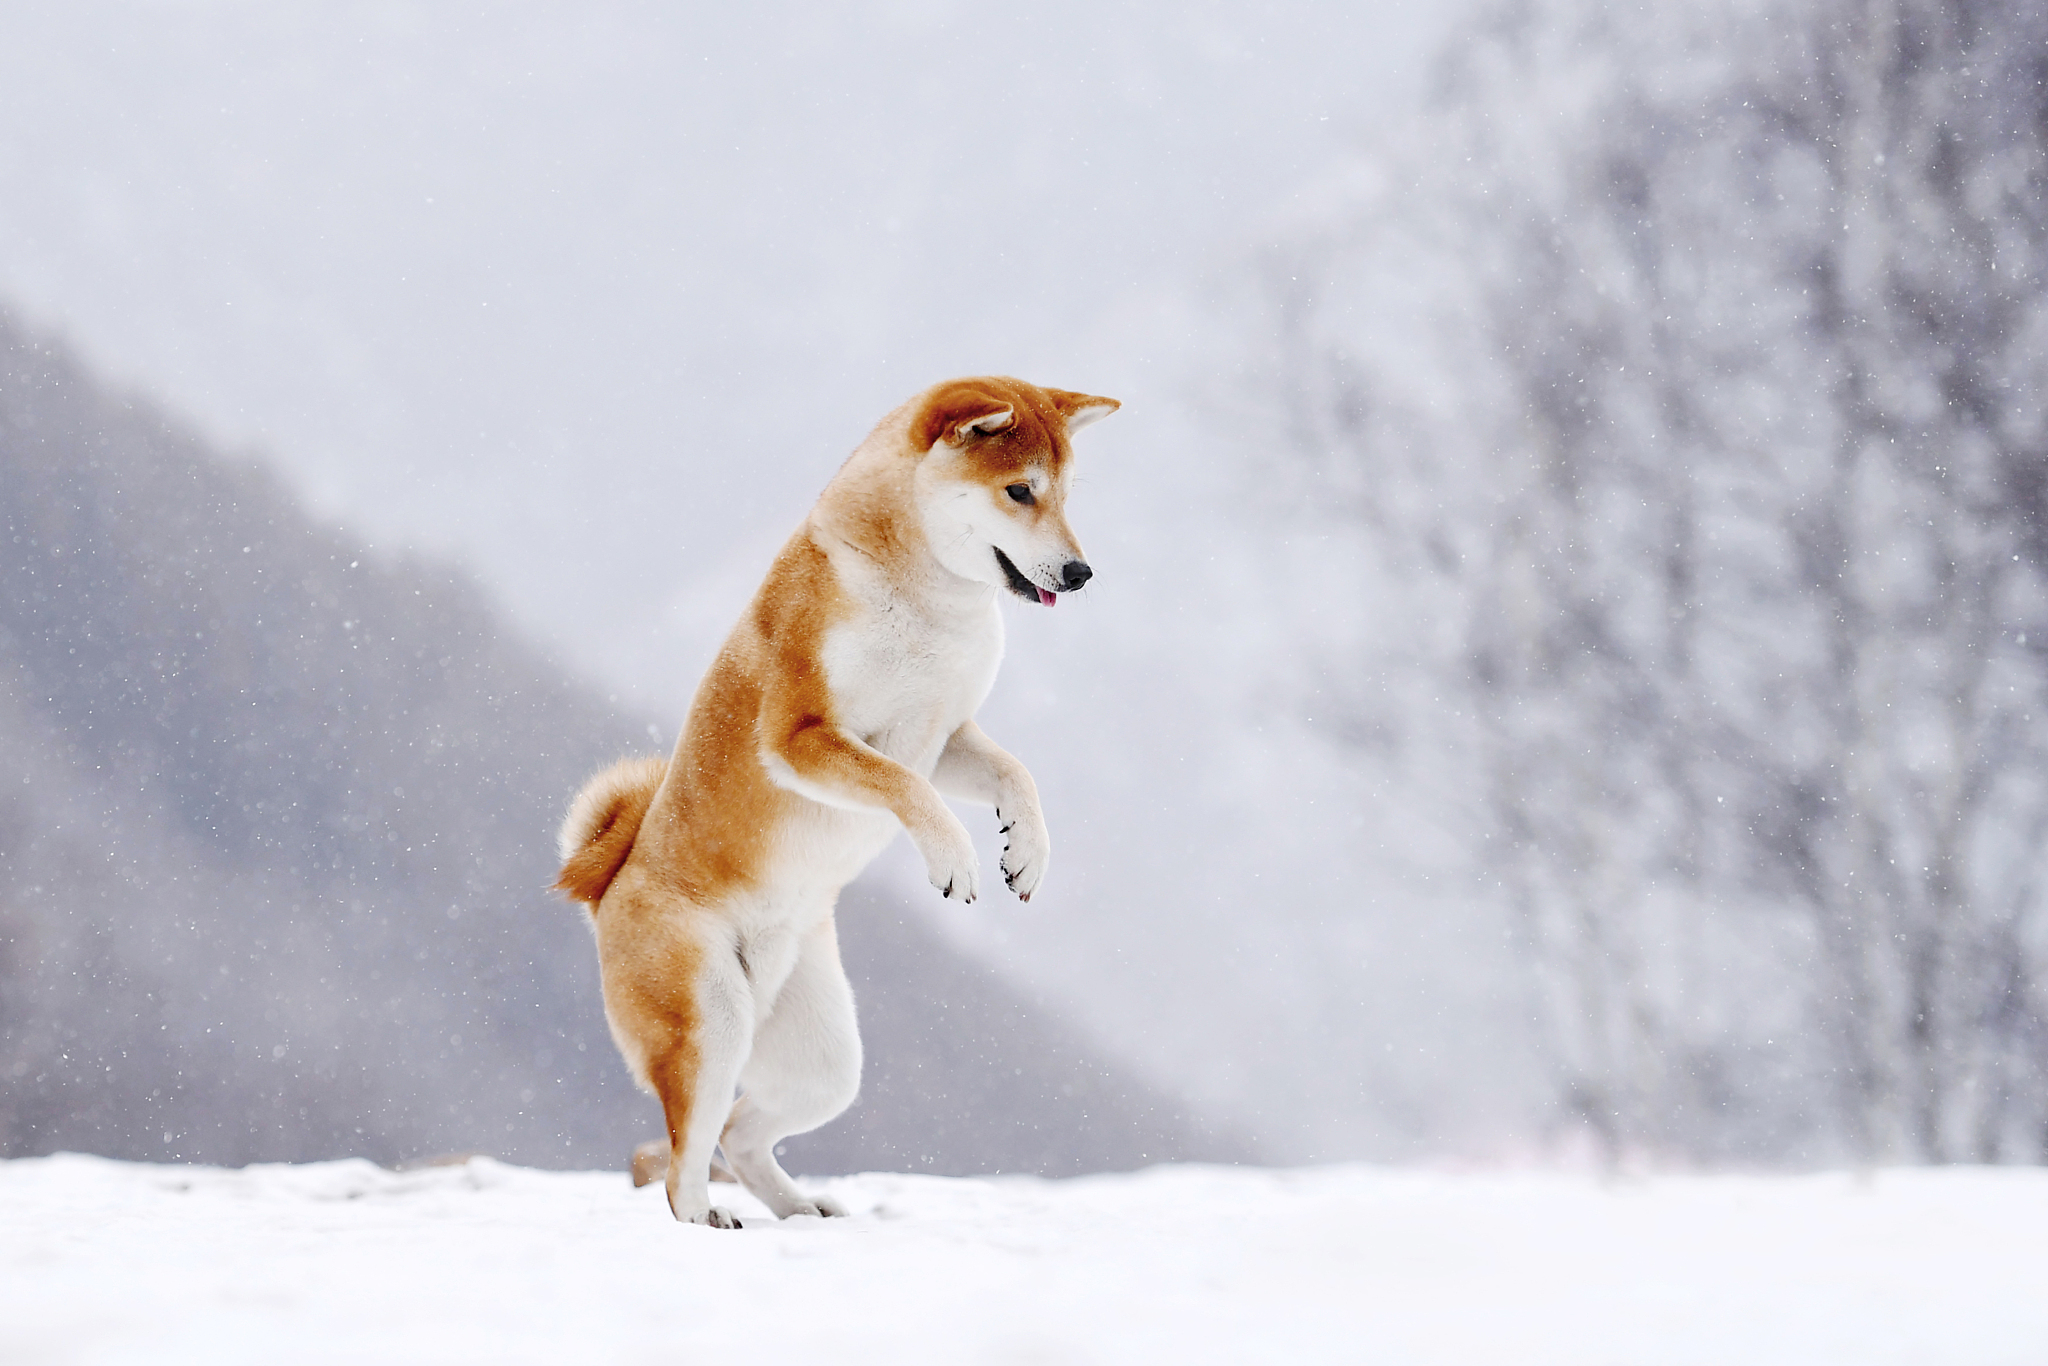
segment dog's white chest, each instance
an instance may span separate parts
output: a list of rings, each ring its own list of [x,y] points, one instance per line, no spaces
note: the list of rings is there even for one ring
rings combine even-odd
[[[1004,649],[1001,617],[992,602],[986,610],[938,617],[917,613],[900,604],[863,610],[857,618],[834,628],[826,637],[823,660],[837,718],[845,729],[883,753],[928,777],[950,733],[972,717],[992,685]]]

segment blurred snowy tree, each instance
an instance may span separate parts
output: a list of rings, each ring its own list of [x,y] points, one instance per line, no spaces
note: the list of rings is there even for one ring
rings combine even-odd
[[[1497,9],[1455,54],[1428,135],[1349,208],[1294,236],[1263,263],[1274,344],[1253,371],[1306,457],[1301,468],[1368,537],[1382,597],[1402,605],[1353,646],[1425,674],[1458,724],[1400,761],[1448,775],[1486,878],[1519,909],[1549,1004],[1543,1019],[1561,1107],[1620,1150],[1997,1160],[2048,1155],[2048,954],[2041,897],[2048,622],[2048,418],[2044,418],[2048,18],[2022,4],[1831,0],[1620,10],[1568,1]]]

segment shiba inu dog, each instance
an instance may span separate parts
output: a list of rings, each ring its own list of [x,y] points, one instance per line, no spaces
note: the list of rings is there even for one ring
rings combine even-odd
[[[699,686],[672,757],[626,760],[599,774],[576,796],[559,835],[560,889],[592,910],[608,1024],[632,1074],[661,1101],[667,1125],[666,1195],[677,1220],[735,1228],[732,1214],[709,1203],[708,1184],[717,1147],[733,1175],[779,1216],[844,1214],[831,1200],[805,1196],[777,1163],[774,1145],[839,1115],[857,1094],[862,1058],[852,996],[839,956],[833,910],[838,893],[903,829],[943,897],[973,903],[982,881],[970,835],[940,793],[991,805],[1007,841],[1000,868],[1007,885],[1026,902],[1043,881],[1052,848],[1031,774],[976,726],[973,716],[992,685],[1005,643],[997,599],[1004,590],[1046,607],[1089,581],[1092,572],[1065,517],[1075,432],[1119,408],[1117,401],[988,376],[940,383],[888,414],[853,452],[785,547]]]

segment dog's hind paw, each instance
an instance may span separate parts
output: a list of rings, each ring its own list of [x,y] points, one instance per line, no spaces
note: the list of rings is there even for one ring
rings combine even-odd
[[[839,1218],[848,1217],[849,1212],[843,1204],[829,1196],[817,1195],[802,1203],[793,1213],[808,1214],[823,1218]]]
[[[713,1206],[706,1209],[689,1215],[679,1221],[721,1229],[743,1229],[741,1221],[730,1212],[722,1207]]]

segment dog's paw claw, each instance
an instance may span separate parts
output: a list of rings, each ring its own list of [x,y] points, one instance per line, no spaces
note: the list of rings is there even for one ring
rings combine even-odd
[[[1050,841],[1042,822],[1033,820],[1028,815],[1015,820],[1006,831],[1010,836],[999,866],[1007,886],[1022,900],[1028,902],[1042,880],[1050,856]]]

